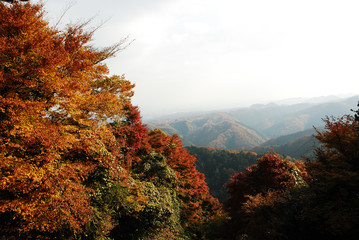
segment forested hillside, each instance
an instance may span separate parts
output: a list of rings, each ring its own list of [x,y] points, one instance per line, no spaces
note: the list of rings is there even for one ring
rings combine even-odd
[[[314,156],[314,151],[320,144],[314,136],[316,134],[316,130],[321,132],[323,129],[321,126],[320,128],[314,129],[314,128],[299,132],[270,139],[260,145],[255,147],[247,148],[247,150],[255,152],[260,155],[261,155],[267,152],[277,152],[282,155],[298,159],[306,158]]]
[[[229,182],[232,175],[237,172],[241,172],[251,165],[256,164],[257,154],[252,152],[234,151],[219,149],[203,147],[197,147],[191,146],[186,148],[191,155],[195,155],[197,159],[196,167],[199,171],[205,175],[206,179],[206,183],[208,184],[211,195],[217,198],[222,202],[228,198],[228,194],[224,184]]]

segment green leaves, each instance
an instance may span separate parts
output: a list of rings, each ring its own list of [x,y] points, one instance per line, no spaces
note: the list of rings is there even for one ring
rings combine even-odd
[[[139,179],[144,180],[150,181],[157,186],[164,186],[172,188],[175,188],[175,185],[178,181],[174,170],[167,164],[166,159],[161,153],[151,152],[148,156],[144,157],[139,165],[134,168],[133,171]]]

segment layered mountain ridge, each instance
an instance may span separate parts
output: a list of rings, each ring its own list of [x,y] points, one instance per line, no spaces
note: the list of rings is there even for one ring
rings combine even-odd
[[[218,148],[231,149],[235,149],[239,146],[247,147],[254,146],[264,142],[265,140],[261,135],[254,130],[245,126],[235,119],[226,113],[214,113],[212,114],[203,115],[184,119],[162,121],[148,124],[149,129],[159,128],[169,134],[178,134],[183,141],[184,145],[207,146]]]
[[[338,117],[347,114],[351,114],[350,109],[356,106],[359,100],[359,96],[347,98],[323,97],[323,103],[316,97],[316,101],[287,105],[272,103],[265,105],[258,104],[245,108],[241,108],[224,111],[220,111],[203,114],[187,116],[163,119],[149,121],[147,124],[150,129],[159,128],[169,134],[178,134],[186,146],[204,146],[234,150],[254,147],[258,147],[257,150],[287,144],[291,141],[290,147],[298,143],[307,146],[314,140],[310,137],[314,133],[313,126],[320,128],[323,124],[322,119],[328,116]],[[290,141],[284,141],[280,144],[267,144],[261,146],[264,142],[273,138],[277,139],[282,136],[292,135]],[[295,140],[295,132],[301,140]],[[303,134],[308,130],[311,134]]]

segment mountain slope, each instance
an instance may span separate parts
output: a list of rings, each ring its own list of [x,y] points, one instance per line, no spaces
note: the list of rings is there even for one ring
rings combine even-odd
[[[233,151],[225,150],[203,147],[195,147],[191,146],[186,148],[191,155],[196,155],[197,160],[196,167],[200,173],[205,174],[206,178],[205,180],[208,185],[211,194],[217,198],[222,202],[228,198],[227,190],[224,186],[225,183],[229,183],[232,175],[235,173],[244,171],[248,167],[256,163],[257,155],[253,153],[249,152],[239,151]]]
[[[291,105],[279,105],[275,104],[261,105],[255,105],[249,108],[245,108],[234,110],[228,113],[231,116],[242,123],[255,129],[269,138],[276,137],[293,133],[317,126],[322,126],[323,124],[322,118],[329,116],[333,116],[337,117],[351,113],[350,109],[357,105],[359,98],[359,96],[355,96],[350,98],[317,104],[309,103],[303,103]]]
[[[214,113],[191,118],[156,122],[148,124],[149,129],[159,128],[169,134],[178,134],[183,141],[184,145],[206,146],[227,149],[237,149],[240,147],[244,147],[255,146],[265,141],[257,132],[244,126],[229,115],[225,113]]]
[[[273,138],[267,141],[256,147],[246,149],[252,151],[260,155],[269,152],[273,151],[285,156],[289,156],[295,158],[300,159],[303,157],[312,157],[314,149],[319,146],[319,142],[312,136],[316,134],[315,128],[311,128],[306,130],[287,135],[278,137],[277,138]],[[318,128],[317,130],[321,131],[323,128]]]

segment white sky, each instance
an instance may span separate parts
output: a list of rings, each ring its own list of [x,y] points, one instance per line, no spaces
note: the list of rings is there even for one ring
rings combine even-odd
[[[107,62],[112,74],[125,74],[128,79],[136,84],[134,103],[139,106],[144,117],[149,117],[155,114],[166,114],[186,111],[215,109],[244,106],[287,98],[302,97],[312,97],[336,94],[359,94],[359,1],[303,0],[299,1],[287,0],[221,0],[86,0],[69,1],[47,0],[45,4],[49,19],[55,23],[67,5],[73,5],[61,23],[75,22],[95,17],[94,25],[107,21],[95,36],[95,46],[106,46],[117,42],[128,35],[135,40],[129,47]]]

